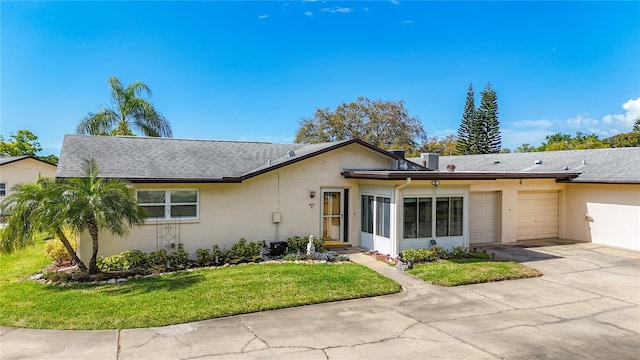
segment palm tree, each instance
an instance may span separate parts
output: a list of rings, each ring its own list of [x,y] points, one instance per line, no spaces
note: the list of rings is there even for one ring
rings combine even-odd
[[[152,92],[147,85],[140,81],[136,81],[125,88],[117,77],[110,77],[108,81],[111,91],[111,96],[113,104],[113,108],[104,108],[96,113],[90,113],[81,121],[76,130],[77,134],[102,135],[134,135],[133,130],[140,131],[144,136],[159,137],[172,137],[171,126],[161,113],[157,112],[150,102],[141,97],[143,93],[150,97]]]
[[[98,236],[100,231],[108,231],[117,236],[127,236],[130,227],[144,223],[144,211],[137,205],[133,187],[128,183],[120,179],[104,179],[98,177],[99,171],[96,161],[88,158],[84,163],[85,177],[66,179],[60,182],[41,177],[36,184],[28,183],[16,186],[13,193],[0,204],[0,208],[10,214],[8,225],[2,234],[0,242],[0,252],[9,253],[33,243],[36,232],[45,231],[56,234],[77,264],[81,271],[93,274],[97,273]],[[88,269],[78,257],[66,238],[63,231],[66,226],[79,234],[87,229],[92,239],[93,250]]]

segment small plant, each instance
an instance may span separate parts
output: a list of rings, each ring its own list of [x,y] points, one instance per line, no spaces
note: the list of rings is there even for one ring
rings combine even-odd
[[[147,268],[149,264],[148,255],[139,250],[131,250],[120,253],[120,262],[121,268],[118,270],[124,271],[128,271]]]
[[[184,249],[184,244],[180,243],[177,244],[177,248],[176,252],[172,253],[168,257],[169,266],[171,270],[182,270],[188,268],[190,264],[188,253]]]
[[[159,249],[159,250],[149,253],[148,260],[149,258],[149,262],[152,267],[156,267],[157,269],[162,270],[166,268],[168,261],[168,255],[166,250],[164,249]]]
[[[211,258],[214,266],[215,265],[220,265],[226,263],[227,260],[226,255],[226,251],[220,249],[218,245],[213,245],[212,249]]]
[[[401,256],[403,261],[409,263],[413,264],[423,262],[429,262],[434,261],[437,257],[435,251],[431,249],[420,248],[418,249],[408,249],[403,251]]]
[[[57,237],[52,239],[45,242],[44,248],[47,258],[54,262],[58,266],[71,262],[72,259],[71,256],[60,240]],[[69,229],[63,229],[65,237],[69,240],[70,244],[75,251],[76,248],[76,237],[74,232]]]
[[[306,253],[309,240],[309,236],[305,237],[295,236],[287,239],[287,248],[289,253]],[[316,252],[322,252],[323,248],[323,239],[314,237],[313,243]]]
[[[208,266],[212,263],[211,259],[211,251],[208,249],[197,249],[196,252],[196,262],[198,266],[203,267]]]
[[[458,259],[466,258],[468,253],[468,248],[464,246],[454,246],[452,249],[451,254],[451,258]]]
[[[261,251],[261,247],[260,243],[256,242],[247,242],[246,238],[242,238],[228,250],[224,254],[230,264],[236,264],[246,262],[257,262],[261,261],[262,257]]]

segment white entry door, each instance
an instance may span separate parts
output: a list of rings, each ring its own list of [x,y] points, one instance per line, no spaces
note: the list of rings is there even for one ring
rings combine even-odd
[[[322,225],[322,236],[325,241],[343,241],[344,227],[344,189],[321,189],[322,201],[322,207],[321,211],[322,217],[321,221]]]
[[[470,243],[480,243],[493,242],[497,241],[497,210],[498,192],[472,192],[470,195]]]

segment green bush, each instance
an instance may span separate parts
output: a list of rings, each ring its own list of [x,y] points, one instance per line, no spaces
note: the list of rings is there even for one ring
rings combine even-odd
[[[113,255],[108,257],[98,257],[97,261],[97,265],[100,271],[106,272],[121,271],[122,265],[120,255]]]
[[[196,262],[198,266],[202,267],[209,266],[212,262],[211,251],[208,249],[197,249],[196,252]]]
[[[309,242],[309,236],[305,237],[294,236],[287,239],[287,253],[297,253],[306,254],[308,242]],[[315,248],[315,251],[320,252],[323,250],[323,239],[314,237],[313,243]]]
[[[232,264],[236,264],[246,262],[257,262],[261,260],[261,245],[256,242],[247,242],[246,238],[242,238],[228,250],[224,254],[225,259],[226,257],[228,263]]]
[[[59,266],[72,260],[72,257],[64,246],[60,239],[56,237],[45,242],[44,248],[47,258],[54,262]],[[68,229],[64,229],[63,231],[70,244],[75,251],[76,248],[76,237],[75,233]]]
[[[450,253],[445,249],[440,246],[431,246],[430,248],[434,253],[435,257],[439,259],[449,259],[450,257]]]
[[[211,255],[211,259],[214,265],[220,265],[226,263],[227,260],[226,255],[226,251],[221,250],[218,245],[213,245]]]
[[[121,268],[118,270],[125,271],[147,268],[149,264],[148,255],[139,250],[130,250],[130,251],[121,252],[119,261]]]
[[[456,259],[458,259],[467,258],[468,250],[468,248],[464,246],[454,246],[452,249],[451,254],[451,258]]]
[[[433,261],[437,258],[435,251],[428,249],[420,248],[418,249],[409,249],[405,250],[401,253],[403,262],[408,262],[415,263],[424,262],[429,262]]]
[[[148,258],[150,265],[161,266],[166,266],[168,262],[168,255],[166,250],[164,249],[160,249],[156,251],[149,253]]]
[[[188,253],[184,249],[184,244],[180,243],[177,246],[177,251],[169,255],[168,258],[169,266],[171,270],[182,270],[188,268],[190,264]]]

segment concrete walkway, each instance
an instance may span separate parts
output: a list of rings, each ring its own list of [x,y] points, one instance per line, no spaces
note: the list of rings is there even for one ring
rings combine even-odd
[[[640,253],[593,244],[578,244],[539,246],[505,246],[490,244],[482,247],[498,257],[515,259],[542,271],[545,275],[539,278],[444,288],[427,284],[363,254],[352,254],[352,260],[365,265],[402,284],[405,291],[392,295],[264,312],[158,328],[99,331],[61,331],[0,328],[0,359],[363,359],[520,359],[543,358],[570,359],[640,359]]]

